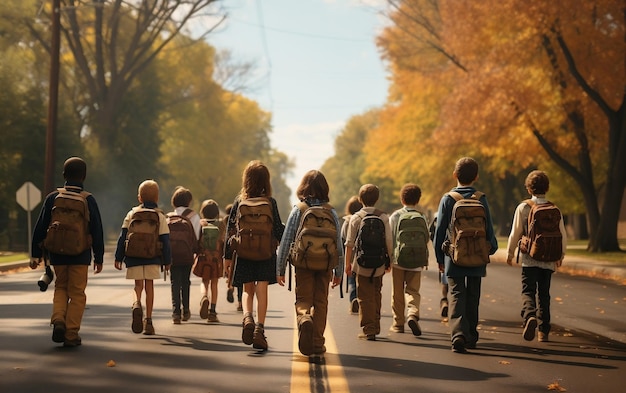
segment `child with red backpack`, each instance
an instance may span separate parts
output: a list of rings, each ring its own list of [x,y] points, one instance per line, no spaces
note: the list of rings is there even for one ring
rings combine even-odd
[[[299,336],[299,351],[313,362],[320,362],[326,351],[324,333],[327,320],[329,283],[333,288],[340,284],[343,273],[343,254],[339,221],[336,211],[328,202],[329,187],[324,175],[315,169],[304,174],[296,193],[300,203],[293,208],[288,218],[277,260],[277,282],[284,287],[287,259],[295,268],[295,292],[296,296],[295,307]]]
[[[268,304],[268,285],[276,283],[276,249],[284,231],[284,226],[280,218],[276,201],[272,196],[269,169],[261,162],[253,159],[243,171],[241,192],[235,199],[228,221],[224,257],[225,269],[232,272],[232,287],[243,284],[244,293],[242,299],[244,315],[242,325],[242,343],[263,351],[268,349],[264,328]],[[257,325],[253,315],[254,296],[257,296]]]
[[[189,207],[192,202],[192,192],[181,186],[177,186],[174,191],[171,200],[174,211],[167,214],[167,220],[170,233],[170,245],[172,256],[172,266],[170,272],[172,304],[172,324],[179,324],[183,321],[187,321],[191,318],[190,305],[190,276],[198,246],[198,241],[200,230],[200,216]]]
[[[566,248],[566,234],[562,216],[557,207],[546,199],[545,195],[549,189],[549,179],[546,172],[535,170],[528,175],[525,181],[525,188],[532,198],[521,202],[515,211],[507,246],[507,264],[512,265],[516,247],[522,254],[522,305],[521,315],[523,319],[523,338],[528,341],[533,341],[538,327],[538,342],[547,342],[551,327],[550,322],[550,290],[551,276],[562,263]]]
[[[202,278],[201,288],[200,317],[210,323],[219,323],[216,311],[216,305],[218,297],[218,281],[223,275],[223,258],[225,227],[223,221],[219,219],[219,206],[213,199],[203,201],[200,210],[201,218],[200,223],[201,227],[200,234],[199,249],[193,269],[194,275]]]

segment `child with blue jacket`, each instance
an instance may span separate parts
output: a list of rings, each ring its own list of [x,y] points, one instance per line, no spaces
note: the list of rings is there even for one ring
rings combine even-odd
[[[441,199],[437,214],[437,222],[435,232],[434,248],[440,271],[444,273],[448,279],[449,293],[449,324],[451,331],[452,350],[457,353],[466,353],[468,349],[475,348],[479,337],[477,328],[479,317],[479,307],[482,277],[486,277],[486,265],[472,267],[460,266],[454,263],[449,255],[444,252],[443,246],[448,238],[448,230],[456,200],[447,192]],[[473,158],[463,157],[456,162],[453,175],[457,182],[457,186],[450,191],[455,191],[465,198],[469,198],[478,191],[472,185],[478,178],[478,164]],[[493,255],[498,248],[486,196],[482,195],[479,199],[480,203],[484,206],[486,218],[486,240],[490,246],[489,255]]]
[[[300,267],[296,267],[295,272],[296,285],[295,289],[296,297],[295,308],[299,333],[299,351],[306,356],[312,356],[313,360],[322,356],[326,352],[324,333],[327,320],[329,283],[333,288],[340,284],[343,273],[344,262],[341,235],[341,229],[335,209],[328,205],[329,186],[324,175],[316,170],[311,170],[304,175],[297,190],[297,198],[307,206],[294,206],[288,218],[277,258],[277,267],[276,272],[278,285],[285,286],[285,272],[291,248],[296,238],[303,211],[312,206],[325,206],[329,207],[335,223],[337,256],[336,268],[327,270],[313,270]]]

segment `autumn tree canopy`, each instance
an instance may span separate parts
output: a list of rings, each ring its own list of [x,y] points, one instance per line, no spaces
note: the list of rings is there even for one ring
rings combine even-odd
[[[566,211],[575,212],[578,203],[570,199],[583,200],[591,236],[589,248],[594,251],[618,250],[617,221],[626,183],[626,111],[625,103],[626,81],[626,16],[622,1],[608,0],[557,2],[530,2],[518,0],[488,0],[477,2],[422,0],[388,0],[387,14],[390,24],[379,37],[378,44],[389,64],[392,81],[388,103],[381,113],[380,129],[364,148],[369,173],[386,173],[398,182],[397,186],[411,178],[434,191],[431,203],[450,187],[450,174],[454,162],[460,155],[474,155],[481,164],[481,182],[486,174],[510,188],[510,179],[518,179],[531,168],[547,169],[552,175],[553,189],[562,184],[575,185],[577,192],[558,202]],[[503,188],[494,187],[489,201],[501,201],[501,214],[512,215],[512,209],[520,197]]]

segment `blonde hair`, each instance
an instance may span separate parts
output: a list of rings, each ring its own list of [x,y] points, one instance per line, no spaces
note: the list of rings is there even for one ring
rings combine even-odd
[[[138,197],[142,203],[149,202],[157,203],[159,195],[159,187],[157,182],[153,180],[149,179],[144,181],[139,185],[138,192]]]

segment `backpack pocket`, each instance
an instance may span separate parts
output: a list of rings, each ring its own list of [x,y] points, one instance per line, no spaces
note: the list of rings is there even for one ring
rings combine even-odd
[[[486,234],[482,231],[462,231],[457,232],[457,240],[456,247],[452,247],[451,258],[456,265],[464,267],[478,267],[483,266],[489,263],[489,245],[486,239]]]

